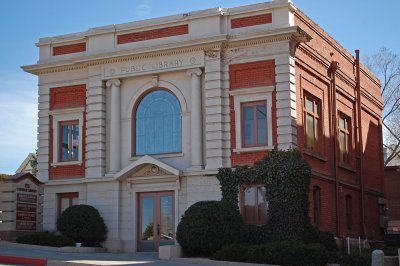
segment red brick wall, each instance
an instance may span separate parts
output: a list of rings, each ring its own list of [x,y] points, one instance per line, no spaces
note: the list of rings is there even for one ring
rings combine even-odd
[[[53,56],[56,56],[66,54],[82,52],[86,51],[86,43],[84,42],[80,43],[73,44],[67,45],[65,45],[53,47]]]
[[[264,14],[246,17],[239,18],[233,19],[231,21],[231,28],[233,29],[237,28],[246,27],[252,26],[265,24],[272,23],[272,14],[270,13],[266,14]]]
[[[386,194],[388,211],[388,216],[389,220],[400,220],[400,168],[396,166],[385,167],[384,178],[385,190]]]
[[[335,232],[336,230],[335,200],[335,184],[332,182],[327,182],[318,178],[312,177],[310,184],[310,204],[309,215],[312,223],[314,215],[313,210],[314,203],[313,194],[313,187],[317,185],[320,189],[321,195],[321,208],[320,215],[321,221],[320,219],[319,229],[326,231]]]
[[[86,84],[77,85],[55,88],[50,88],[50,110],[60,109],[65,108],[84,107],[86,104]]]
[[[266,61],[262,61],[240,64],[236,64],[230,65],[230,90],[253,87],[275,85],[275,64],[274,60],[270,60]],[[236,128],[234,104],[234,97],[231,95],[230,100],[231,138],[231,162],[232,166],[245,165],[251,165],[264,157],[267,153],[267,151],[245,152],[237,153],[233,151],[236,147],[236,133],[235,128]],[[272,93],[272,120],[273,144],[277,144],[276,107],[276,94]]]
[[[275,60],[268,60],[266,61],[253,62],[247,63],[230,65],[229,69],[230,75],[230,90],[241,88],[245,88],[261,86],[275,85]]]
[[[58,154],[53,154],[53,137],[54,127],[59,125],[53,125],[53,117],[49,115],[50,123],[49,155],[49,179],[53,180],[55,179],[76,178],[85,177],[85,166],[86,134],[86,112],[83,115],[83,132],[79,132],[82,139],[82,147],[80,147],[82,150],[82,165],[70,165],[53,167],[52,164],[54,156],[58,156]],[[73,85],[75,86],[70,86],[55,88],[50,88],[50,108],[51,110],[67,108],[81,107],[85,107],[86,103],[86,85]]]
[[[166,27],[164,28],[145,31],[138,32],[119,35],[117,37],[117,44],[122,44],[142,41],[160,38],[175,36],[181,35],[188,34],[189,30],[187,23],[186,25],[175,26],[171,27]]]
[[[337,94],[337,106],[338,112],[343,113],[351,119],[351,133],[350,164],[342,166],[339,164],[338,172],[339,184],[338,194],[339,212],[339,236],[358,236],[362,234],[361,219],[361,197],[358,170],[356,134],[356,110],[355,73],[353,67],[354,60],[352,54],[345,50],[329,35],[302,13],[298,11],[295,15],[295,24],[307,32],[313,38],[309,43],[300,44],[295,53],[296,63],[297,118],[298,130],[297,134],[298,148],[304,152],[304,157],[308,162],[313,170],[321,176],[317,179],[313,177],[311,183],[319,183],[324,204],[323,210],[328,216],[322,214],[322,229],[336,233],[336,200],[334,166],[334,140],[330,128],[331,108],[329,96],[330,90],[330,79],[328,75],[328,65],[324,62],[338,61],[340,65],[339,75],[336,76]],[[378,197],[382,195],[382,163],[381,142],[382,135],[380,125],[381,108],[370,99],[362,97],[363,107],[362,118],[364,153],[364,163],[363,172],[365,188],[372,193],[365,192],[365,212],[366,234],[368,238],[374,229],[376,238],[380,236],[379,227]],[[321,120],[323,132],[319,139],[323,147],[317,157],[304,151],[304,118],[303,109],[305,93],[309,93],[321,99],[322,105]],[[362,70],[361,85],[374,97],[376,102],[381,102],[381,97],[379,93],[379,86],[375,77],[369,76],[368,71]],[[346,195],[352,195],[352,226],[351,230],[346,229]],[[310,197],[312,207],[312,191]],[[312,216],[312,208],[310,208],[310,216]]]

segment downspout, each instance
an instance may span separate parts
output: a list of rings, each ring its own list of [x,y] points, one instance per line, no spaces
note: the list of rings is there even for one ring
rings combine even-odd
[[[336,94],[336,72],[339,68],[339,63],[336,61],[332,61],[330,66],[331,88],[331,104],[332,108],[331,113],[332,118],[331,123],[332,131],[331,133],[333,137],[332,139],[333,145],[333,155],[334,161],[333,159],[334,167],[333,167],[335,182],[335,194],[336,216],[336,235],[340,238],[340,217],[339,210],[340,212],[339,197],[339,192],[340,188],[339,188],[338,165],[338,152],[337,144],[338,146],[337,135],[337,117]]]
[[[359,154],[359,168],[358,170],[360,187],[361,199],[360,205],[361,209],[361,215],[362,235],[366,240],[366,236],[365,213],[365,206],[364,189],[363,168],[363,146],[362,123],[362,117],[361,113],[362,109],[361,102],[361,97],[360,74],[360,68],[359,49],[355,50],[356,55],[356,59],[355,63],[356,67],[356,81],[357,103],[357,109],[358,131],[358,136],[359,140],[358,144]]]

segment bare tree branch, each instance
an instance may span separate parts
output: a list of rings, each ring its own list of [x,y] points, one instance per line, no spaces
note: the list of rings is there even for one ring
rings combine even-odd
[[[364,62],[367,67],[375,73],[382,82],[382,87],[381,94],[383,102],[382,122],[384,131],[384,146],[389,153],[385,161],[385,166],[396,158],[400,158],[400,122],[399,124],[400,116],[400,56],[392,52],[383,46],[378,52],[372,55],[365,57]]]

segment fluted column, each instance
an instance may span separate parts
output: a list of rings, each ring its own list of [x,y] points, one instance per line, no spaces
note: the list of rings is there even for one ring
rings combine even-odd
[[[121,108],[121,89],[120,87],[121,83],[119,79],[112,79],[107,81],[106,86],[111,89],[111,111],[110,134],[110,152],[109,156],[110,160],[110,164],[109,173],[115,173],[121,170],[121,166]]]
[[[202,114],[201,101],[202,97],[201,90],[201,76],[202,70],[198,68],[194,69],[187,70],[187,75],[191,77],[192,88],[191,89],[191,155],[192,163],[191,170],[199,170],[203,169],[203,156],[202,125]]]

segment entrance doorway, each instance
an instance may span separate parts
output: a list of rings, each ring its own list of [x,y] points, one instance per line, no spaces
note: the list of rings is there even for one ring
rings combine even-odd
[[[139,193],[138,198],[138,251],[145,252],[154,252],[158,251],[159,246],[166,245],[174,245],[175,241],[174,200],[174,191],[168,191],[166,192],[153,192]]]

